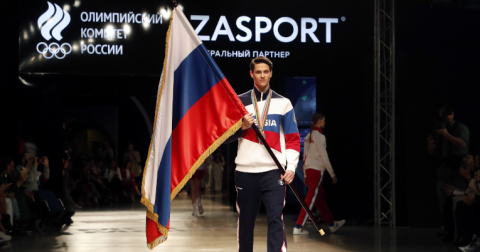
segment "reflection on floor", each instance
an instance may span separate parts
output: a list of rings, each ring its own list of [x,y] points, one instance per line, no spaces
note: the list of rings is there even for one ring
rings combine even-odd
[[[61,232],[47,232],[13,237],[11,242],[2,245],[0,251],[24,252],[29,251],[47,252],[54,251],[84,252],[88,251],[103,252],[151,251],[147,248],[144,230],[145,226],[145,208],[139,203],[124,205],[106,206],[78,211],[73,218],[74,224]],[[284,216],[287,235],[288,251],[298,251],[311,252],[315,251],[330,252],[356,251],[360,252],[373,251],[409,252],[432,251],[439,252],[459,251],[449,243],[441,242],[436,235],[436,229],[404,228],[377,228],[362,226],[344,226],[334,234],[328,233],[322,237],[316,233],[313,226],[308,226],[309,235],[292,235],[292,230],[297,216],[289,215]],[[204,196],[203,202],[205,213],[198,218],[191,215],[192,209],[190,200],[185,196],[179,196],[172,202],[171,217],[171,227],[168,240],[153,250],[156,251],[181,252],[202,251],[237,251],[236,232],[237,213],[231,211],[230,207],[221,204],[220,196]],[[267,230],[266,216],[261,214],[256,222],[254,251],[266,251],[266,244]]]

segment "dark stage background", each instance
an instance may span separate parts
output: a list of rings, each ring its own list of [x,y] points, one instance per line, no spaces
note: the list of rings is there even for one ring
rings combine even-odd
[[[37,25],[37,20],[48,8],[47,1],[23,0],[19,1],[2,1],[1,16],[2,47],[7,48],[2,59],[1,116],[3,120],[1,145],[2,155],[15,155],[18,151],[18,138],[29,138],[38,145],[40,155],[49,155],[53,160],[52,169],[59,171],[63,137],[62,122],[67,124],[67,140],[79,139],[90,134],[95,141],[108,141],[114,146],[116,157],[121,157],[130,140],[145,158],[150,141],[149,124],[154,118],[157,86],[162,67],[166,31],[168,27],[168,19],[164,19],[162,24],[130,24],[128,29],[123,24],[113,23],[113,29],[129,30],[126,38],[111,40],[100,38],[82,38],[82,29],[103,29],[111,23],[81,22],[81,12],[147,13],[154,14],[163,9],[172,8],[170,1],[62,1],[50,2],[60,6],[69,5],[70,24],[63,30],[61,43],[70,43],[73,51],[62,59],[41,59],[36,49],[39,42],[46,42]],[[315,78],[317,110],[325,111],[327,123],[326,133],[330,159],[340,182],[334,186],[328,178],[325,184],[329,203],[336,218],[346,218],[358,223],[372,223],[373,212],[373,1],[342,0],[322,2],[314,1],[204,1],[179,1],[188,19],[193,15],[209,15],[209,20],[199,34],[212,37],[221,16],[225,16],[234,37],[247,35],[236,23],[237,17],[246,16],[252,20],[243,23],[253,34],[248,42],[230,41],[227,35],[220,35],[216,41],[203,41],[208,50],[250,51],[250,57],[213,57],[237,93],[242,93],[252,88],[253,84],[248,73],[248,63],[254,51],[290,52],[289,57],[273,58],[274,72],[271,84],[273,89],[285,96],[289,96],[287,82],[294,77]],[[434,189],[434,168],[430,167],[426,147],[426,138],[431,132],[436,111],[442,103],[448,102],[456,108],[456,118],[469,126],[471,133],[471,146],[478,146],[479,113],[477,76],[480,35],[476,32],[480,23],[479,11],[437,5],[416,1],[397,1],[397,126],[397,219],[399,225],[422,226],[439,225]],[[269,18],[273,25],[280,17],[291,17],[298,26],[298,35],[292,42],[279,42],[272,31],[261,35],[261,42],[255,42],[255,19],[260,16]],[[315,34],[320,43],[316,43],[307,35],[305,44],[301,42],[301,18],[337,18],[339,23],[331,23],[331,42],[327,43],[326,23],[319,23]],[[89,54],[88,50],[82,51],[82,45],[122,46],[121,54]],[[236,145],[223,146],[228,159],[228,171],[233,172]],[[296,212],[300,207],[290,193],[287,199],[287,211]],[[280,35],[287,37],[294,32],[291,25],[284,23],[279,28]],[[195,29],[199,24],[199,20],[191,22]],[[297,178],[295,183],[301,187],[301,181]],[[88,151],[93,147],[83,146]]]

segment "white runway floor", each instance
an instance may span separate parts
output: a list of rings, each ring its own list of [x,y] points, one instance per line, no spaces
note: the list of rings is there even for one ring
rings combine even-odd
[[[145,228],[145,208],[140,203],[116,205],[78,210],[73,218],[74,224],[61,232],[45,232],[13,237],[11,242],[2,245],[0,251],[23,252],[31,251],[46,252],[54,251],[83,252],[89,251],[104,252],[151,251],[146,247]],[[436,235],[437,229],[429,228],[378,228],[363,226],[344,226],[334,234],[330,234],[325,225],[326,235],[322,237],[315,231],[313,226],[308,226],[309,235],[291,235],[296,216],[287,214],[284,218],[287,234],[288,251],[319,252],[343,252],[347,251],[368,252],[373,251],[404,252],[429,251],[442,252],[458,251],[453,245],[441,241]],[[237,213],[231,211],[230,207],[221,204],[221,196],[205,196],[202,201],[205,211],[203,215],[197,218],[191,216],[192,210],[190,199],[185,196],[179,196],[172,202],[171,217],[171,227],[168,240],[152,251],[184,252],[199,251],[237,251],[236,232]],[[265,215],[260,214],[256,222],[254,251],[266,251],[267,224]]]

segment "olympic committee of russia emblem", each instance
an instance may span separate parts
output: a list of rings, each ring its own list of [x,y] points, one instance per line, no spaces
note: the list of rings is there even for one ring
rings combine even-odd
[[[71,18],[68,12],[62,9],[59,5],[51,3],[47,1],[48,6],[48,10],[39,17],[37,21],[38,26],[41,31],[42,36],[46,41],[50,41],[53,38],[59,42],[52,42],[48,44],[47,42],[41,42],[37,44],[36,48],[37,52],[41,54],[44,58],[48,59],[52,59],[54,57],[58,59],[63,59],[66,55],[70,54],[72,50],[72,46],[68,43],[59,43],[62,39],[61,33],[70,22]]]

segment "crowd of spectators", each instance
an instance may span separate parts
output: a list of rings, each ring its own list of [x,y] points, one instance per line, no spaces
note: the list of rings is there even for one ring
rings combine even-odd
[[[139,152],[135,150],[133,144],[130,143],[119,165],[111,149],[108,144],[104,144],[104,149],[99,151],[99,155],[93,158],[88,157],[81,155],[76,155],[72,154],[72,159],[69,163],[68,171],[69,173],[69,185],[70,195],[75,207],[86,207],[101,204],[124,202],[133,202],[140,201],[135,198],[140,198],[141,194],[138,186],[141,185],[142,173],[141,158]]]
[[[29,142],[25,145],[24,152],[16,157],[1,157],[0,168],[0,243],[9,241],[12,236],[26,234],[35,231],[43,231],[46,226],[56,229],[73,223],[72,217],[77,209],[94,206],[100,204],[107,204],[121,202],[139,202],[141,195],[139,188],[141,184],[142,174],[141,158],[139,152],[134,149],[133,144],[129,144],[128,148],[120,161],[121,165],[118,165],[113,151],[109,144],[105,142],[102,147],[94,157],[90,157],[65,147],[62,162],[62,167],[52,167],[52,161],[46,156],[37,157],[36,145]],[[58,176],[49,176],[54,173],[58,173]],[[62,189],[53,190],[55,186]]]
[[[58,197],[45,185],[49,183],[50,179],[50,163],[48,157],[35,157],[27,152],[20,156],[17,162],[11,157],[2,157],[0,163],[0,212],[1,216],[0,235],[0,241],[7,241],[11,239],[11,235],[24,234],[36,229],[42,231],[46,224],[53,228],[58,228],[72,223],[71,216],[75,213],[64,207],[62,199]]]

